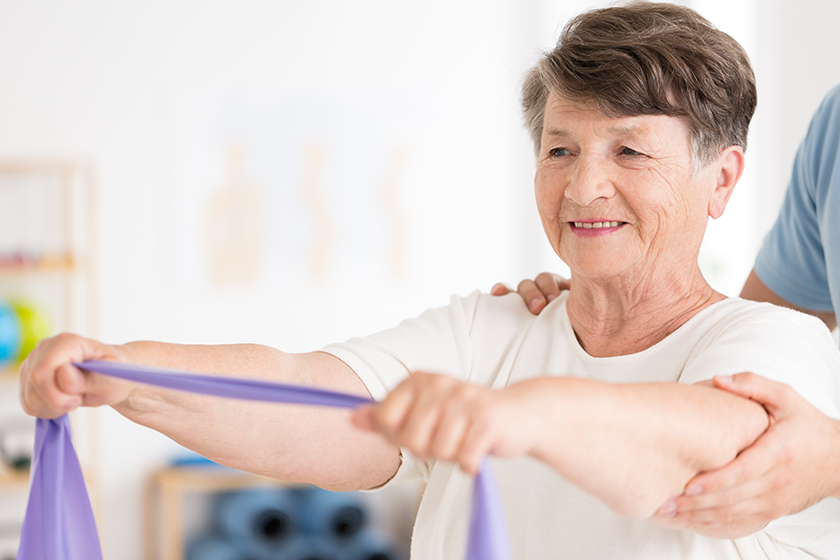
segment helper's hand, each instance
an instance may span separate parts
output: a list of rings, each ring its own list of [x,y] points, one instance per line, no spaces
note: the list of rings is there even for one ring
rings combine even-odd
[[[533,280],[528,279],[520,282],[517,288],[517,293],[522,297],[529,309],[534,315],[538,314],[544,309],[546,305],[559,296],[561,292],[569,289],[569,280],[555,274],[545,272],[540,274]],[[506,295],[512,291],[509,287],[500,283],[493,286],[490,293],[496,296]]]
[[[840,487],[840,423],[825,416],[809,404],[788,386],[768,380],[750,373],[743,373],[732,377],[715,378],[715,386],[760,403],[765,407],[770,418],[770,427],[753,445],[745,450],[730,464],[715,471],[700,474],[687,484],[684,494],[666,503],[652,519],[668,527],[688,529],[719,538],[733,538],[747,535],[763,528],[771,520],[800,511],[829,496],[836,496]]]
[[[385,400],[375,406],[361,408],[354,413],[353,421],[358,427],[382,433],[391,443],[407,449],[420,458],[456,462],[465,473],[477,474],[482,458],[489,454],[508,457],[526,454],[532,449],[534,437],[540,432],[538,420],[527,405],[527,389],[521,383],[496,391],[462,382],[447,376],[419,372],[413,374],[389,394]]]
[[[70,363],[89,360],[127,361],[117,348],[71,334],[61,334],[40,342],[21,365],[21,386],[20,390],[21,402],[26,413],[43,418],[55,418],[80,406],[94,406],[115,404],[127,398],[131,386],[128,382],[79,370]]]

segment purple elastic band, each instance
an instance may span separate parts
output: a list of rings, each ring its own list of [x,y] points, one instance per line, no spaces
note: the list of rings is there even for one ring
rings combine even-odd
[[[17,560],[102,560],[100,543],[89,499],[79,463],[72,442],[69,417],[65,415],[53,420],[37,419],[35,441],[31,474],[30,493],[17,556]]]
[[[510,560],[511,554],[508,533],[504,513],[503,503],[494,477],[485,458],[474,482],[466,556],[466,560]]]
[[[66,415],[54,420],[37,419],[30,494],[22,530],[17,560],[101,560],[102,556],[95,521],[79,463],[73,447],[69,419]],[[75,365],[82,369],[137,382],[178,390],[230,398],[286,403],[350,408],[375,402],[371,399],[337,392],[265,381],[195,374],[173,370],[101,361],[88,361]],[[485,459],[474,486],[466,560],[510,560],[510,551],[504,519],[502,501]]]

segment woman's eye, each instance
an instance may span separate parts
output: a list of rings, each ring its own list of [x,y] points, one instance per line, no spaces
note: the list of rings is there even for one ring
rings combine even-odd
[[[634,156],[643,155],[643,154],[637,151],[627,147],[623,147],[621,151],[621,155]]]
[[[549,151],[550,156],[557,157],[569,155],[570,152],[565,148],[554,148]]]

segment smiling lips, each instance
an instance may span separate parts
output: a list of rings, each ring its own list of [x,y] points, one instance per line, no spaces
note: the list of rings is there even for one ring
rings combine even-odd
[[[581,222],[576,221],[574,222],[570,222],[571,228],[576,235],[584,237],[595,237],[608,234],[613,232],[627,223],[620,221],[603,221]]]
[[[591,229],[595,229],[617,227],[625,222],[611,221],[604,221],[602,222],[573,222],[574,227],[578,228]]]

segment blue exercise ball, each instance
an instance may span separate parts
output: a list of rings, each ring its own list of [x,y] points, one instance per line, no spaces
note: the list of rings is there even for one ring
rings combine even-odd
[[[22,331],[20,321],[16,312],[12,307],[0,301],[0,366],[5,366],[17,360],[22,344]]]

